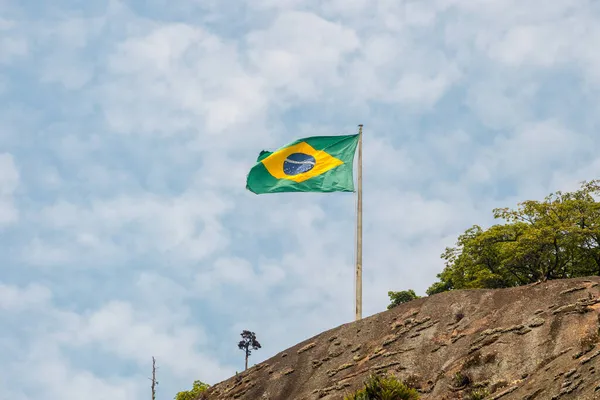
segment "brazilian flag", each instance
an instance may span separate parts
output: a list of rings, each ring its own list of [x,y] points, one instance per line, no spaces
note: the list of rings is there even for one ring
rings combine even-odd
[[[284,192],[354,192],[353,171],[353,160],[359,137],[358,133],[353,135],[325,136],[315,136],[297,140],[273,152],[262,151],[247,177],[246,189],[256,194]]]

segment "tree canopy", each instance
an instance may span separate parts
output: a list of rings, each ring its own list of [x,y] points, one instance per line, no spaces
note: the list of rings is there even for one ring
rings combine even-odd
[[[175,400],[196,400],[200,398],[201,394],[205,392],[210,386],[209,385],[198,380],[193,382],[193,388],[189,391],[184,391],[180,392],[175,396]]]
[[[566,193],[558,192],[550,194],[542,201],[529,200],[518,204],[517,209],[501,208],[493,210],[494,218],[505,221],[485,229],[475,224],[459,236],[455,246],[447,248],[441,256],[445,261],[445,268],[438,276],[439,280],[427,289],[428,295],[455,289],[484,288],[500,288],[516,286],[553,279],[600,275],[600,203],[594,199],[600,194],[600,181],[596,180],[589,182],[583,182],[578,190]]]
[[[243,330],[241,334],[243,339],[238,343],[238,348],[245,352],[245,368],[247,371],[248,365],[248,358],[251,354],[251,350],[257,350],[261,348],[261,344],[258,341],[255,333],[247,330]]]
[[[386,376],[376,375],[370,375],[364,383],[364,387],[351,394],[345,396],[345,400],[418,400],[420,396],[417,390],[406,385],[396,377],[393,375]]]
[[[391,291],[387,292],[390,299],[390,303],[387,308],[390,309],[400,304],[408,302],[415,299],[420,297],[411,289],[397,292]]]

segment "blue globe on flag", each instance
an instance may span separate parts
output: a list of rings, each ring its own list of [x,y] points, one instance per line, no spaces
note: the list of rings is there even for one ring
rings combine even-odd
[[[283,172],[287,175],[291,176],[296,175],[307,172],[314,168],[316,161],[314,157],[310,155],[302,153],[293,153],[288,156],[284,162],[283,167]]]

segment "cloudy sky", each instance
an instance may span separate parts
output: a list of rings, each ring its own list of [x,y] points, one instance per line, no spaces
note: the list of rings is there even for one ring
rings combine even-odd
[[[254,330],[263,346],[249,361],[255,364],[314,334],[353,320],[355,199],[352,193],[255,195],[245,190],[245,175],[262,149],[271,150],[304,136],[350,134],[364,123],[364,315],[380,312],[388,305],[387,291],[413,288],[421,295],[444,265],[438,255],[472,224],[490,225],[492,208],[575,188],[580,181],[596,178],[599,170],[600,3],[592,0],[382,0],[375,2],[364,0],[0,0],[0,366],[0,400],[127,400],[148,398],[152,355],[159,364],[159,399],[169,399],[197,379],[213,384],[243,369],[243,354],[235,347],[242,329]]]

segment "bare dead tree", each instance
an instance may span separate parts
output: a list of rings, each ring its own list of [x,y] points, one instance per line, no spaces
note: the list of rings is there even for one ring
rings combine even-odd
[[[152,378],[148,378],[151,380],[151,384],[152,400],[156,400],[156,387],[159,383],[156,379],[156,368],[155,359],[156,358],[152,357]]]

